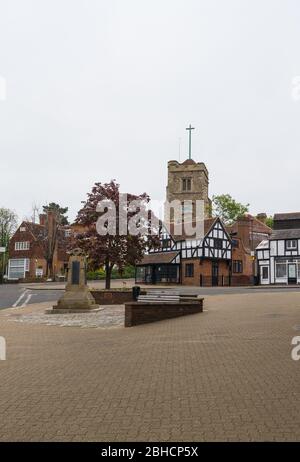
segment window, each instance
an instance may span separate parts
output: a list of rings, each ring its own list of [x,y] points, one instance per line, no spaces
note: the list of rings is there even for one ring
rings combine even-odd
[[[265,266],[263,266],[262,269],[262,279],[264,280],[268,280],[269,278],[269,267]]]
[[[184,178],[182,181],[182,187],[183,191],[191,191],[191,178]]]
[[[18,251],[25,250],[29,250],[30,246],[30,242],[26,241],[22,242],[15,242],[15,250]]]
[[[71,229],[66,229],[65,232],[65,237],[67,238],[71,236],[71,231],[72,233]]]
[[[287,264],[285,263],[276,263],[276,278],[286,278],[287,276]]]
[[[296,250],[297,248],[297,240],[287,240],[286,243],[286,250]]]
[[[179,269],[178,265],[172,264],[167,264],[169,265],[164,265],[156,267],[155,274],[155,281],[159,283],[160,282],[180,282],[178,281],[179,275]]]
[[[242,273],[243,271],[243,262],[240,260],[234,260],[233,263],[233,273]]]
[[[162,242],[162,248],[170,248],[171,244],[171,240],[167,238],[168,239],[163,239]]]
[[[25,232],[26,231],[26,227],[20,227],[20,232]]]
[[[29,259],[11,259],[9,261],[8,278],[11,279],[17,279],[24,278],[25,276],[25,272],[30,270],[29,269]]]
[[[239,240],[235,239],[233,239],[232,242],[232,247],[235,248],[239,248]]]
[[[217,249],[222,249],[223,247],[223,240],[218,238],[215,238],[214,241],[214,248]]]
[[[194,277],[194,264],[186,264],[185,267],[185,276],[188,277]]]

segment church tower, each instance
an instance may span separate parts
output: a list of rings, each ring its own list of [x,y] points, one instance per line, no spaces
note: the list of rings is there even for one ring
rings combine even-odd
[[[174,200],[178,200],[182,202],[186,200],[190,200],[194,203],[198,200],[203,200],[205,209],[205,218],[211,217],[211,201],[208,194],[209,184],[209,173],[204,163],[197,163],[192,159],[188,159],[181,163],[175,160],[168,161],[168,182],[166,194],[166,198],[169,203]]]
[[[204,200],[204,210],[205,218],[209,218],[211,215],[211,202],[208,191],[209,185],[209,173],[204,163],[195,162],[192,158],[191,151],[191,134],[194,129],[191,125],[185,130],[189,130],[189,158],[182,163],[175,160],[168,161],[168,181],[166,194],[166,198],[168,202],[175,200],[182,202],[189,200],[193,202],[193,219],[195,215],[195,205],[197,200]]]

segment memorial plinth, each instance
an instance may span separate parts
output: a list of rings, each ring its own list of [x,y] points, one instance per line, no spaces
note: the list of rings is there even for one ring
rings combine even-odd
[[[58,300],[57,305],[53,306],[53,310],[48,310],[47,313],[73,313],[84,312],[99,309],[99,305],[97,305],[86,283],[86,258],[79,249],[75,249],[71,254],[68,265],[68,276],[67,283],[64,295]]]

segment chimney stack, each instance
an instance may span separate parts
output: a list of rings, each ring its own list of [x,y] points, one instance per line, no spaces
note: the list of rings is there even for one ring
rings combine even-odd
[[[267,214],[265,213],[259,213],[256,218],[261,222],[264,224],[266,224],[267,218]]]
[[[46,214],[41,214],[40,213],[39,218],[40,225],[45,226],[46,222]]]

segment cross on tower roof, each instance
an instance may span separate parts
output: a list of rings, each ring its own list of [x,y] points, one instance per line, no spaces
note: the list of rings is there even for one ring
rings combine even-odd
[[[189,159],[191,159],[191,136],[192,130],[196,129],[190,125],[192,124],[190,124],[188,128],[185,129],[189,131]]]

